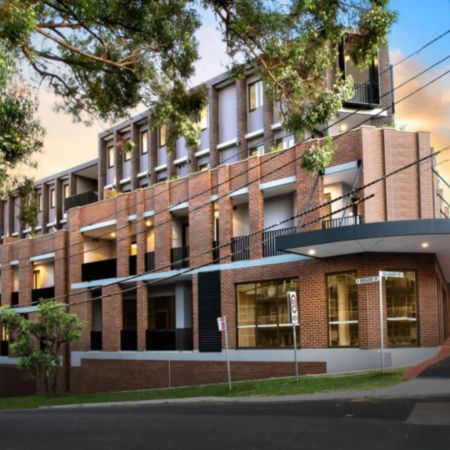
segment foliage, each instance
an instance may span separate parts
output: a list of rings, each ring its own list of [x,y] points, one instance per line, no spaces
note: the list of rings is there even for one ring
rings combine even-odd
[[[386,36],[396,16],[388,7],[388,0],[291,0],[281,1],[241,0],[161,0],[111,0],[103,2],[93,0],[69,1],[8,0],[0,3],[0,42],[9,51],[15,51],[19,60],[28,62],[39,82],[45,81],[60,99],[59,107],[73,115],[76,120],[89,120],[94,116],[108,121],[126,116],[129,110],[143,103],[156,112],[152,117],[153,125],[168,124],[168,148],[173,150],[177,139],[183,135],[189,143],[197,143],[199,130],[196,117],[206,101],[206,87],[188,90],[187,85],[194,72],[194,64],[199,56],[196,34],[201,24],[200,8],[209,9],[215,13],[233,63],[232,70],[237,76],[252,67],[263,79],[273,100],[280,102],[283,126],[293,132],[312,129],[314,125],[325,123],[333,116],[343,101],[351,96],[351,79],[341,80],[336,65],[339,47],[346,31],[356,29],[361,36],[352,47],[351,58],[360,67],[365,67],[376,58],[378,49],[386,44]],[[335,71],[337,76],[334,82],[323,79],[327,70]]]
[[[76,314],[66,313],[64,304],[54,301],[45,301],[38,305],[37,317],[33,319],[26,319],[7,306],[0,306],[0,325],[7,327],[11,341],[10,348],[19,359],[19,367],[28,371],[45,389],[46,395],[55,395],[57,391],[58,372],[61,365],[61,352],[64,345],[75,341],[80,338],[84,324]]]
[[[331,136],[327,136],[321,143],[317,143],[312,145],[304,154],[302,160],[302,167],[307,171],[317,171],[324,170],[330,163],[332,159],[335,149]]]
[[[26,179],[19,187],[17,190],[19,198],[20,198],[21,206],[18,218],[22,225],[28,225],[32,230],[36,228],[39,224],[38,217],[39,209],[39,205],[35,190],[33,181],[30,179]]]

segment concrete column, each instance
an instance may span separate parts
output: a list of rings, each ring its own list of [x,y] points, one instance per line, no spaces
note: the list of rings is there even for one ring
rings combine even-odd
[[[78,195],[77,194],[77,175],[73,174],[75,173],[70,173],[69,176],[69,186],[70,196]]]
[[[8,201],[7,199],[8,204],[9,224],[9,231],[8,233],[11,237],[14,232],[15,219],[15,215],[14,198],[10,195],[8,195]]]
[[[149,145],[149,155],[150,159],[149,166],[149,171],[150,183],[151,185],[156,184],[156,179],[157,181],[155,169],[157,165],[157,130],[154,128],[149,128],[148,136],[150,140]]]
[[[239,152],[239,159],[245,159],[247,156],[247,142],[244,135],[248,132],[247,118],[248,120],[247,111],[247,86],[245,78],[243,79],[238,79],[236,82],[237,106],[237,128]]]
[[[42,186],[42,205],[43,203],[42,210],[42,234],[46,234],[48,231],[47,223],[49,223],[49,187],[45,182]]]
[[[138,282],[136,291],[137,297],[137,337],[138,351],[146,351],[146,333],[148,326],[148,292],[147,285],[142,282]]]
[[[166,145],[167,161],[167,176],[168,180],[169,180],[176,175],[176,168],[174,162],[176,158],[176,148],[171,151],[169,151],[167,146]],[[169,137],[172,132],[172,128],[170,122],[167,126],[167,131]]]
[[[123,138],[116,130],[114,133],[114,139],[115,161],[115,186],[118,192],[122,191],[121,190],[120,180],[122,179],[123,154],[122,149]]]
[[[102,306],[102,329],[103,351],[120,351],[121,343],[122,315],[122,295],[119,284],[111,284],[113,285],[108,285],[102,288],[102,295],[103,299]]]
[[[1,199],[0,201],[0,243],[2,243],[1,237],[3,236],[4,232],[5,225],[4,208],[4,203]]]
[[[265,153],[268,153],[274,144],[274,135],[272,127],[274,120],[274,106],[273,101],[271,96],[268,92],[269,87],[264,84],[264,89],[263,93],[264,97],[263,115],[264,119],[264,143]]]
[[[99,139],[98,148],[99,161],[98,164],[98,197],[100,201],[104,198],[104,188],[106,184],[107,159],[107,148],[106,143],[103,139]]]
[[[217,148],[219,137],[219,97],[217,89],[212,86],[208,87],[209,107],[209,137],[210,159],[210,167],[213,168],[219,165],[220,160],[219,155]]]
[[[64,200],[63,197],[62,180],[58,177],[55,182],[55,189],[56,201],[55,210],[56,224],[56,228],[59,229],[60,227],[60,222],[62,219],[63,206],[62,204]]]
[[[131,177],[132,189],[135,190],[139,188],[139,180],[137,176],[140,171],[140,132],[139,128],[136,123],[132,123],[131,128],[131,141],[134,145],[132,153],[131,166],[132,164]]]
[[[194,146],[189,146],[187,149],[188,161],[190,173],[194,173],[198,170],[197,159],[195,156],[195,154],[198,149],[198,147]]]

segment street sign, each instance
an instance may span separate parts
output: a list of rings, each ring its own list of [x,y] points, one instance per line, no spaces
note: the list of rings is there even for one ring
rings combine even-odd
[[[228,332],[227,329],[227,318],[226,316],[222,316],[217,318],[217,320],[218,328],[219,332],[224,332],[225,338],[225,342],[226,358],[227,366],[228,384],[229,389],[230,393],[232,389],[231,374],[231,370],[229,354]]]
[[[297,297],[297,293],[294,291],[288,291],[287,294],[287,299],[289,312],[290,320],[291,324],[296,325],[298,325],[299,321],[298,308]]]
[[[226,324],[225,317],[218,317],[217,319],[218,329],[220,332],[224,332],[226,329]]]
[[[369,277],[357,278],[356,280],[356,284],[360,285],[367,284],[375,283],[379,282],[379,276],[371,276]]]
[[[384,277],[385,278],[402,278],[404,277],[404,273],[403,272],[387,271],[380,271],[380,276]]]

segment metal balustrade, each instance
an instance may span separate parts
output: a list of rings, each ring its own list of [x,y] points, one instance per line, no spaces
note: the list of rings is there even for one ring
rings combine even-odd
[[[88,204],[98,202],[98,194],[94,191],[88,191],[86,192],[80,193],[66,198],[64,201],[64,211],[66,212],[70,209],[74,207],[84,206]]]
[[[346,216],[343,218],[341,217],[328,220],[322,222],[322,228],[324,229],[335,228],[343,226],[358,225],[363,223],[363,219],[361,215],[358,215],[354,216]]]
[[[243,236],[233,237],[232,240],[231,245],[232,257],[232,261],[239,261],[246,260],[250,259],[250,235],[245,235]]]
[[[379,87],[372,83],[354,83],[354,95],[346,103],[354,103],[366,105],[379,104],[380,101],[379,96]]]
[[[278,236],[294,234],[297,230],[296,227],[289,227],[287,228],[271,230],[263,232],[263,256],[266,257],[274,256],[278,255],[285,254],[284,252],[276,250],[275,239]]]
[[[183,246],[181,247],[176,247],[171,249],[171,266],[172,270],[178,270],[189,267],[189,246]]]
[[[32,303],[37,303],[43,300],[52,299],[55,297],[55,288],[53,287],[48,287],[44,288],[34,289],[32,291]]]
[[[148,271],[154,270],[155,266],[155,253],[153,252],[147,252],[145,255],[145,269],[146,273]]]
[[[115,278],[117,275],[117,261],[114,257],[114,259],[110,259],[82,264],[82,281],[89,281],[101,279]]]

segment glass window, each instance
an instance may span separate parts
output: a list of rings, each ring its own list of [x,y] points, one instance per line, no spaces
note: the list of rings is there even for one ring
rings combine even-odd
[[[148,153],[148,133],[149,132],[145,131],[141,133],[140,137],[141,149],[141,153],[144,154]]]
[[[114,167],[115,163],[115,150],[113,146],[109,147],[108,147],[107,151],[108,163],[108,168],[110,168]]]
[[[163,147],[166,145],[167,139],[167,129],[166,125],[162,125],[159,129],[159,147]]]
[[[208,112],[207,107],[205,107],[200,111],[199,116],[199,118],[198,123],[199,121],[200,128],[202,131],[206,129],[208,125]]]
[[[293,345],[292,338],[292,327],[289,321],[286,293],[291,290],[298,291],[298,280],[294,279],[280,280],[248,283],[236,285],[238,318],[238,337],[239,347],[253,347],[258,348],[281,347],[289,347]]]
[[[40,192],[38,193],[37,194],[37,200],[38,208],[39,212],[42,212],[43,208],[43,200],[42,193]]]
[[[285,150],[290,148],[294,146],[294,137],[293,135],[289,135],[289,136],[284,137],[276,140],[276,146],[277,150]]]
[[[418,341],[417,319],[416,274],[414,271],[404,271],[404,278],[387,278],[386,283],[387,323],[389,345],[417,345]]]
[[[127,141],[125,146],[126,148],[123,152],[123,160],[126,162],[131,160],[132,152],[131,147],[130,149],[129,142],[131,141]]]
[[[55,208],[56,204],[56,192],[54,188],[50,190],[50,208]]]
[[[63,186],[63,198],[65,199],[69,197],[70,195],[70,188],[68,184],[67,184]]]
[[[329,327],[329,345],[333,347],[340,346],[358,346],[359,342],[358,301],[357,293],[356,276],[354,273],[340,273],[327,276],[328,307]]]
[[[263,106],[263,82],[260,80],[248,85],[248,89],[249,101],[249,110],[252,111],[262,106]]]
[[[258,145],[260,146],[253,147],[249,149],[249,156],[260,156],[264,155],[264,145]]]

